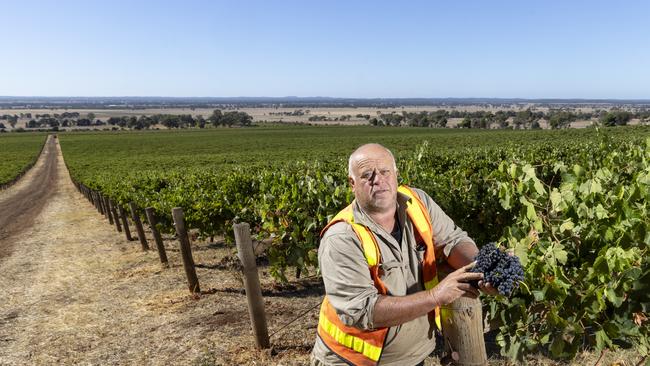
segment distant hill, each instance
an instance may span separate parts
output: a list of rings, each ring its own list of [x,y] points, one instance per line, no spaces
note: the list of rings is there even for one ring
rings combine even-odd
[[[631,100],[615,99],[534,99],[512,98],[345,98],[323,97],[297,97],[293,96],[283,97],[40,97],[36,96],[30,97],[0,96],[0,108],[69,108],[116,109],[131,108],[135,109],[154,108],[166,108],[181,107],[185,108],[262,107],[286,107],[290,108],[321,107],[375,107],[379,108],[405,106],[461,106],[466,105],[503,106],[522,105],[569,106],[593,106],[602,107],[623,106],[650,107],[650,99],[635,99]]]

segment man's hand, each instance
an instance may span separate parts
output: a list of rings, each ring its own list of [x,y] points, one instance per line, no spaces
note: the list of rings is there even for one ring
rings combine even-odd
[[[429,290],[437,305],[448,305],[457,299],[462,296],[468,296],[474,298],[479,297],[479,291],[467,282],[470,281],[475,280],[479,281],[483,279],[483,274],[479,273],[469,272],[470,269],[474,267],[476,263],[473,262],[456,270],[448,275],[436,286],[433,289]]]
[[[482,281],[482,280],[478,282],[479,287],[482,292],[488,295],[494,296],[498,295],[498,290],[495,288],[489,283]]]
[[[479,291],[467,282],[473,280],[479,281],[483,279],[483,273],[468,272],[476,264],[473,262],[450,273],[432,289],[427,291],[421,291],[404,296],[394,296],[380,295],[375,304],[373,322],[375,328],[388,327],[403,324],[416,318],[425,315],[437,306],[447,305],[462,296],[467,296],[475,298],[479,295]]]

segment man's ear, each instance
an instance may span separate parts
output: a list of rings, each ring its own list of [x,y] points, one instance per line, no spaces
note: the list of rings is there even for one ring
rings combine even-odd
[[[352,189],[354,189],[355,182],[353,177],[349,176],[348,177],[348,181]]]

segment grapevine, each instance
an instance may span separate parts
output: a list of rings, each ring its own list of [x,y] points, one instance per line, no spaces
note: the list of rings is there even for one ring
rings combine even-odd
[[[514,251],[515,257],[506,260],[494,274],[486,273],[486,280],[507,296],[483,297],[491,329],[498,329],[497,341],[504,356],[521,360],[526,354],[543,351],[555,357],[569,359],[585,348],[600,350],[629,344],[644,356],[650,352],[650,230],[650,128],[642,127],[607,130],[605,134],[590,129],[554,132],[486,131],[479,133],[441,132],[432,142],[413,149],[414,137],[384,136],[375,140],[395,148],[401,182],[424,190],[476,243],[495,241]],[[374,130],[349,129],[337,134],[337,129],[290,130],[296,139],[293,143],[270,140],[257,144],[235,138],[236,131],[102,135],[60,135],[63,153],[73,179],[102,192],[123,206],[133,200],[139,207],[154,207],[163,229],[172,232],[171,207],[182,207],[186,213],[186,225],[204,236],[223,234],[227,239],[233,221],[248,221],[258,237],[272,239],[267,252],[271,266],[269,272],[279,280],[286,280],[285,269],[295,267],[306,273],[316,270],[319,233],[331,217],[354,198],[346,183],[346,156],[360,143],[373,139]],[[232,152],[237,146],[268,146],[272,149],[241,157]],[[300,150],[300,158],[314,162],[297,162],[284,155],[272,162],[274,151]],[[514,291],[522,272],[512,271],[518,259],[524,269],[524,286]],[[275,131],[248,131],[246,137],[263,136],[269,140]],[[218,149],[210,145],[215,139],[227,144]],[[334,145],[333,141],[344,141],[351,146]],[[314,150],[316,146],[329,147],[330,151]],[[216,149],[214,156],[204,152]]]

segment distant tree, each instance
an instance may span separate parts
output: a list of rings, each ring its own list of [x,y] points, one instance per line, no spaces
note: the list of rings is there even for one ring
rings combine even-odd
[[[196,123],[198,127],[202,129],[205,128],[206,124],[206,121],[202,115],[198,115],[196,119]]]
[[[476,129],[484,129],[488,127],[487,118],[485,117],[475,117],[471,118],[471,128]]]
[[[573,113],[568,111],[559,110],[555,110],[549,112],[548,118],[549,124],[552,129],[566,128],[570,126],[570,123],[576,120],[577,116]]]
[[[503,111],[498,111],[494,116],[494,123],[501,129],[506,128],[508,127],[508,123],[507,119],[509,118],[507,114]]]
[[[644,124],[650,122],[650,111],[648,110],[644,110],[640,112],[639,112],[637,116],[637,118],[639,118],[641,123]]]
[[[533,123],[537,122],[537,125],[539,125],[538,121],[543,117],[543,114],[541,113],[532,112],[530,108],[516,113],[513,119],[513,124],[516,129],[528,128],[532,128]]]
[[[107,121],[108,124],[113,126],[116,125],[123,128],[124,127],[126,127],[127,123],[127,118],[125,117],[110,117]]]
[[[430,113],[428,118],[429,120],[429,126],[431,127],[435,127],[442,128],[446,127],[448,121],[447,120],[448,113],[444,110],[438,110]]]
[[[480,121],[481,128],[486,128],[488,129],[492,127],[492,125],[496,123],[496,118],[494,114],[490,111],[487,111],[481,118],[481,123]]]
[[[252,116],[251,116],[244,112],[236,111],[228,112],[224,113],[220,120],[222,125],[226,125],[226,126],[230,127],[234,125],[245,126],[250,126],[252,123]]]
[[[469,117],[465,117],[457,126],[457,128],[472,128],[472,119]]]
[[[379,119],[383,121],[383,124],[390,126],[399,126],[404,119],[404,116],[393,112],[394,113],[386,114],[381,114]]]
[[[128,117],[126,126],[131,129],[134,129],[138,124],[138,118],[134,116],[129,116],[131,117]]]
[[[141,115],[138,119],[137,124],[137,128],[140,129],[148,129],[153,125],[155,124],[155,121],[151,118],[147,116],[143,115]]]
[[[424,111],[419,113],[413,113],[403,112],[402,115],[408,126],[417,127],[428,127],[430,122],[428,118],[429,117],[428,112]]]
[[[94,113],[93,112],[89,112],[87,115],[87,119],[91,120],[91,121],[95,119],[96,117]]]
[[[632,116],[630,112],[618,110],[608,112],[600,118],[600,122],[605,126],[621,126],[626,125],[631,120]]]
[[[223,114],[221,110],[217,109],[215,110],[214,110],[212,114],[208,119],[208,120],[212,125],[216,127],[222,124],[222,122]]]
[[[181,127],[194,127],[196,126],[196,122],[189,113],[188,115],[181,115],[179,118]]]
[[[172,128],[178,128],[181,126],[180,119],[178,116],[174,115],[164,115],[161,120],[160,123],[164,126],[171,129]]]
[[[16,115],[12,115],[14,116],[7,116],[6,120],[7,119],[9,123],[15,125],[17,122],[19,117]]]

